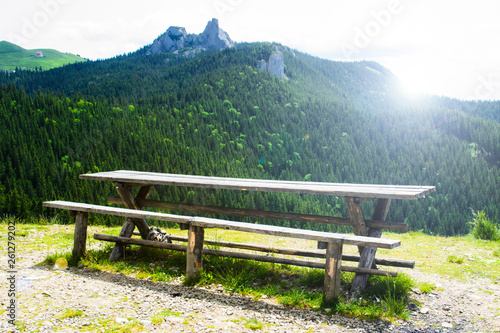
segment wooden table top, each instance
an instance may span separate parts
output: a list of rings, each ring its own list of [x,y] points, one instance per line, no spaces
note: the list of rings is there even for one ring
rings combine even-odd
[[[288,193],[309,194],[343,196],[366,198],[409,199],[417,199],[435,191],[435,186],[415,186],[336,183],[293,181],[218,177],[159,173],[134,171],[124,170],[116,170],[118,171],[103,172],[80,175],[80,179],[110,181],[130,184],[135,186],[146,185],[162,185],[196,187],[219,189],[226,189],[246,191],[259,191]]]

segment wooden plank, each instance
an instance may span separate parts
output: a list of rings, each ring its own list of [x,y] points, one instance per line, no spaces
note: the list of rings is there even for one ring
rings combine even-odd
[[[83,212],[77,211],[75,215],[75,223],[74,240],[74,244],[72,253],[73,257],[78,260],[86,254],[87,225],[88,223],[88,212]]]
[[[187,254],[186,267],[186,280],[189,281],[188,284],[193,282],[198,279],[198,275],[202,267],[203,244],[204,236],[204,227],[198,227],[193,225],[189,225],[188,236]]]
[[[368,198],[416,199],[436,190],[434,186],[413,186],[391,185],[357,184],[309,182],[265,180],[198,176],[144,172],[121,170],[109,172],[103,172],[92,174],[84,174],[80,175],[80,179],[116,181],[126,183],[180,186],[199,187],[218,189],[229,189],[245,191],[261,191],[287,193],[314,194],[325,195],[348,196]]]
[[[191,219],[190,224],[203,227],[250,232],[269,235],[286,237],[304,239],[308,239],[327,242],[343,240],[345,244],[368,246],[373,246],[391,249],[400,246],[400,241],[397,241],[385,239],[380,239],[373,242],[374,238],[345,234],[331,233],[316,231],[273,226],[230,221],[197,217]]]
[[[325,269],[325,263],[321,262],[309,261],[260,255],[238,252],[234,252],[203,248],[203,255],[215,255],[224,257],[228,257],[274,263],[322,269]],[[187,246],[162,242],[132,238],[125,238],[121,237],[94,233],[94,239],[111,242],[144,246],[187,252]],[[351,272],[362,272],[377,275],[394,277],[398,276],[396,272],[368,269],[358,269],[357,267],[349,266],[341,266],[342,271]]]
[[[372,268],[374,261],[377,249],[378,248],[368,246],[362,249],[360,254],[360,258],[358,268]],[[353,297],[357,297],[366,287],[368,282],[369,274],[356,274],[351,285],[351,293]],[[376,205],[372,218],[375,220],[385,220],[390,206],[391,200],[389,199],[378,199]],[[382,234],[382,229],[372,228],[368,232],[368,237],[380,238]]]
[[[144,219],[137,219],[127,218],[120,232],[120,236],[125,237],[131,237],[136,225],[140,225],[141,227],[140,232],[143,239],[147,238],[147,233],[145,238],[144,233],[147,229],[149,234],[149,227]],[[125,197],[124,201],[120,196],[120,199],[124,205],[131,209],[142,209],[142,205],[136,201],[136,198],[133,198],[129,191],[127,187],[122,184],[115,184],[116,187],[121,196]],[[118,260],[124,256],[124,246],[116,244],[110,256],[109,260],[112,262]],[[137,194],[137,199],[146,199],[148,196],[153,186],[151,185],[147,185],[140,188]]]
[[[222,215],[245,216],[259,218],[284,220],[304,222],[329,224],[330,225],[351,225],[351,220],[347,218],[318,215],[313,215],[294,213],[271,212],[267,211],[238,208],[234,208],[214,206],[169,202],[147,199],[136,199],[137,203],[144,207],[148,207],[202,213]],[[404,232],[408,231],[408,224],[388,221],[381,221],[365,220],[366,227],[370,227]],[[120,197],[113,196],[108,198],[108,202],[112,204],[123,204]]]
[[[324,296],[325,302],[329,302],[339,297],[340,295],[341,270],[343,241],[337,242],[329,242],[326,251],[325,271],[324,286]]]
[[[325,251],[319,250],[311,250],[276,247],[272,247],[246,243],[241,243],[221,241],[208,240],[204,239],[204,244],[222,247],[232,248],[278,254],[326,259],[326,255]],[[388,266],[406,268],[415,268],[415,261],[409,260],[390,258],[375,258],[375,264],[384,266]],[[359,262],[360,257],[358,255],[342,254],[342,261]],[[174,241],[186,242],[189,240],[185,237],[169,235],[169,240]]]
[[[138,217],[148,219],[162,220],[177,223],[186,223],[194,226],[225,229],[287,237],[320,241],[334,241],[343,240],[345,244],[360,246],[372,246],[390,249],[397,247],[401,245],[400,240],[380,239],[351,235],[290,228],[240,222],[198,217],[193,217],[146,211],[141,211],[130,209],[95,205],[62,201],[52,201],[42,203],[46,207],[83,211],[94,213],[106,214],[129,217]]]

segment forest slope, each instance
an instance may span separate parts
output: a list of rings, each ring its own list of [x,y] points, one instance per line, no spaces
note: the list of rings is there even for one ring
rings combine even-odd
[[[80,173],[121,169],[222,176],[362,183],[435,185],[438,191],[427,198],[414,201],[394,201],[387,219],[411,224],[410,229],[445,235],[466,234],[472,210],[483,210],[496,222],[500,216],[500,126],[498,122],[499,102],[474,104],[430,96],[419,100],[406,100],[399,92],[396,78],[384,68],[373,62],[343,63],[320,59],[271,43],[252,43],[214,52],[206,52],[188,59],[171,54],[146,55],[144,50],[107,60],[80,63],[38,73],[24,71],[0,75],[0,143],[0,211],[25,218],[31,213],[42,213],[40,201],[59,198],[102,204],[114,192],[113,186],[77,180]],[[347,215],[342,198],[206,191],[183,189],[165,189],[153,192],[153,197],[190,202],[318,214]],[[286,78],[281,80],[257,68],[257,63],[277,50],[283,52]],[[369,217],[374,204],[368,202],[363,209]]]

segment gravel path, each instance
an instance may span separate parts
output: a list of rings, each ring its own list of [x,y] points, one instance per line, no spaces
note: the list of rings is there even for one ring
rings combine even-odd
[[[226,293],[220,285],[207,288],[184,286],[178,281],[168,283],[151,281],[113,273],[97,271],[86,268],[72,268],[60,271],[50,267],[33,267],[35,263],[42,261],[47,255],[47,251],[38,251],[25,256],[18,266],[18,312],[23,332],[72,332],[79,331],[102,332],[123,332],[127,326],[131,332],[142,330],[148,332],[387,332],[500,332],[500,286],[488,280],[476,280],[464,283],[445,279],[415,270],[408,272],[415,280],[429,282],[437,285],[439,290],[429,295],[415,293],[413,297],[422,305],[413,311],[409,321],[391,323],[362,321],[337,315],[330,315],[310,310],[286,309],[267,297],[255,302],[252,298]],[[4,312],[0,332],[8,332],[12,327],[6,321]],[[0,295],[1,308],[5,309],[8,303],[6,291]],[[81,311],[80,315],[68,316],[68,309]],[[262,323],[262,328],[250,329],[251,322]]]

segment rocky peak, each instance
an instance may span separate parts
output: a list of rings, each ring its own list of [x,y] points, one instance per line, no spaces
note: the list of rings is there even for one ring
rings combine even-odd
[[[232,41],[227,33],[219,27],[218,20],[215,18],[209,21],[204,31],[200,35],[192,34],[187,34],[185,28],[172,26],[162,35],[154,41],[152,45],[145,54],[154,54],[164,52],[181,53],[186,56],[191,56],[199,52],[207,50],[220,50],[225,48],[234,46],[235,42]]]

